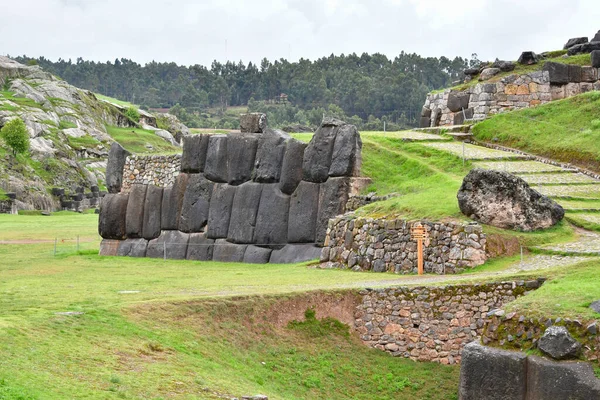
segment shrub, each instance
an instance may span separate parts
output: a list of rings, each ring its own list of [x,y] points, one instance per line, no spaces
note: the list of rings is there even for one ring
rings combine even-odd
[[[29,148],[29,137],[26,126],[22,119],[18,118],[15,118],[4,125],[0,131],[0,136],[2,136],[5,141],[12,149],[15,156],[18,153],[25,153]]]
[[[136,123],[138,123],[140,119],[140,115],[138,111],[135,107],[131,106],[125,111],[125,116],[127,117],[132,121]]]

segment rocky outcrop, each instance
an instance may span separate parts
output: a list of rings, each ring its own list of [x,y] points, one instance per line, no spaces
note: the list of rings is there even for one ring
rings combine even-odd
[[[475,168],[465,177],[457,195],[460,209],[463,214],[470,218],[486,224],[506,229],[529,231],[548,228],[559,222],[564,216],[564,211],[561,206],[547,197],[530,188],[528,184],[522,179],[506,172],[480,169]]]
[[[125,180],[132,183],[121,190],[130,192],[127,208],[126,239],[153,237],[162,229],[162,234],[148,243],[147,257],[159,257],[161,250],[165,258],[211,259],[228,262],[260,262],[266,260],[279,263],[298,262],[318,258],[321,250],[315,245],[322,245],[330,218],[343,213],[350,193],[357,188],[352,179],[360,174],[362,143],[356,127],[337,120],[325,120],[308,146],[281,132],[257,126],[251,129],[265,131],[205,136],[185,137],[182,159],[166,156],[146,159],[143,167],[140,158],[127,158],[134,161],[124,169]],[[150,220],[144,207],[150,192],[154,193],[152,203],[161,204],[161,216],[156,208],[152,215],[153,226],[147,230],[144,224]],[[176,244],[170,231],[186,234],[177,238],[184,239],[188,254],[180,247],[166,255],[168,246]],[[109,202],[101,209],[101,220],[120,224],[104,214],[112,214],[113,202]],[[173,185],[164,187],[161,198],[154,188],[173,181]],[[116,159],[108,161],[115,171],[122,163]],[[109,232],[111,241],[121,237],[104,227],[102,232]],[[156,165],[162,172],[153,174],[148,165]],[[190,243],[194,246],[209,246],[212,250],[194,249]],[[143,174],[148,180],[142,183],[135,177]],[[178,162],[182,171],[172,172],[173,168]],[[261,121],[260,116],[252,115],[251,121]],[[153,191],[141,192],[152,184]]]

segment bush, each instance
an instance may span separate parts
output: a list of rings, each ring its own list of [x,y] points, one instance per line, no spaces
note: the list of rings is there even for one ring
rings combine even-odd
[[[29,137],[26,126],[22,119],[18,118],[9,121],[4,125],[0,131],[0,136],[2,136],[5,141],[12,149],[15,156],[18,153],[25,153],[29,148]]]
[[[140,119],[140,115],[138,111],[135,107],[131,106],[126,110],[125,115],[127,117],[132,121],[136,123],[138,123]]]

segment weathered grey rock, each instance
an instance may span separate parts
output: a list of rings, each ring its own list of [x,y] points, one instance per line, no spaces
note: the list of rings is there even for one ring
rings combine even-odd
[[[138,238],[142,237],[143,223],[144,211],[144,207],[147,185],[133,184],[130,190],[126,218],[126,233],[129,238]]]
[[[527,400],[581,400],[600,399],[600,380],[597,379],[590,364],[582,362],[558,362],[545,359],[541,357],[529,356],[527,362]]]
[[[463,109],[467,109],[469,104],[470,94],[466,92],[453,91],[449,94],[447,103],[447,107],[453,112],[457,112]]]
[[[524,51],[520,56],[517,62],[520,64],[525,65],[530,65],[538,63],[539,59],[539,57],[534,52],[530,51]]]
[[[121,240],[103,239],[100,244],[99,255],[102,256],[117,256],[118,253],[118,249],[121,242]]]
[[[228,170],[228,137],[225,135],[210,135],[208,143],[206,160],[204,170],[204,174],[206,178],[214,182],[219,182],[226,183],[229,175]]]
[[[514,70],[516,66],[514,62],[508,61],[500,61],[500,60],[493,63],[492,63],[491,67],[500,69],[501,72],[510,72]]]
[[[600,41],[593,40],[588,43],[581,44],[572,46],[572,47],[568,49],[568,55],[571,56],[579,54],[583,54],[590,53],[596,50],[600,50]]]
[[[216,239],[213,252],[213,261],[226,262],[244,262],[244,256],[246,251],[247,245],[235,244],[228,242],[224,239]]]
[[[523,179],[502,171],[486,170],[477,168],[470,171],[464,179],[457,196],[461,212],[467,216],[483,223],[506,229],[513,229],[527,231],[547,228],[559,222],[564,216],[564,209],[554,201],[532,189]]]
[[[252,176],[258,143],[258,139],[255,135],[241,134],[229,134],[227,141],[227,153],[228,183],[232,185],[238,185],[250,180]]]
[[[173,186],[165,188],[163,192],[163,197],[161,207],[161,230],[174,230],[178,229],[184,197],[188,182],[189,175],[185,173],[180,173],[175,179]]]
[[[252,177],[255,182],[264,183],[271,183],[278,182],[281,174],[282,164],[286,146],[286,140],[284,136],[278,134],[274,131],[268,130],[266,134],[260,135],[256,155],[255,168]]]
[[[360,172],[362,161],[362,142],[357,129],[354,125],[341,125],[337,130],[332,153],[331,164],[329,170],[329,176],[333,177],[346,176],[360,176]]]
[[[189,237],[191,235],[175,230],[169,230],[167,231],[162,231],[160,236],[156,239],[150,240],[148,243],[146,256],[152,258],[182,259],[186,259]]]
[[[600,68],[600,50],[595,50],[591,52],[591,63],[593,68]]]
[[[191,135],[182,137],[183,143],[183,149],[181,161],[181,171],[191,173],[203,172],[206,160],[209,139],[209,135],[200,134],[202,135]]]
[[[349,178],[331,178],[320,186],[319,202],[317,218],[317,225],[315,236],[315,242],[319,244],[323,244],[325,237],[327,228],[328,220],[333,217],[344,213],[349,194],[350,182]]]
[[[557,360],[577,357],[579,352],[581,349],[581,344],[571,336],[566,328],[562,326],[549,326],[546,330],[538,342],[538,348],[544,353]]]
[[[107,239],[122,240],[126,238],[126,217],[129,194],[117,193],[119,194],[108,194],[103,198],[100,206],[99,223],[99,234],[102,238]]]
[[[240,114],[240,131],[243,133],[262,133],[266,131],[267,127],[267,118],[266,114],[260,113],[250,113],[246,114]]]
[[[426,117],[421,117],[420,120],[419,127],[422,128],[430,127],[431,125],[431,119]]]
[[[178,230],[189,233],[194,232],[201,232],[208,221],[209,206],[214,184],[201,174],[190,174],[186,191],[183,199],[181,215]]]
[[[295,139],[290,139],[286,141],[286,146],[282,166],[281,174],[279,183],[279,187],[282,192],[286,194],[291,195],[294,191],[302,179],[303,175],[303,163],[304,153],[307,145]]]
[[[156,238],[160,235],[161,227],[161,212],[162,206],[163,188],[152,185],[148,185],[146,192],[145,200],[143,209],[144,211],[142,237],[148,240]]]
[[[481,73],[479,79],[479,81],[485,81],[490,79],[501,72],[502,71],[498,68],[485,68]]]
[[[563,64],[554,62],[546,62],[543,67],[543,71],[549,71],[549,76],[550,82],[554,84],[564,84],[569,83],[569,67],[567,64]]]
[[[565,50],[566,50],[576,45],[583,44],[588,42],[588,37],[579,37],[575,38],[572,38],[567,41],[563,48]]]
[[[492,400],[525,399],[527,387],[526,376],[526,355],[518,352],[512,352],[483,346],[475,341],[466,345],[462,352],[459,388],[459,400]]]
[[[321,125],[317,130],[304,152],[304,157],[302,166],[303,174],[303,180],[311,182],[320,183],[325,182],[328,178],[336,135],[338,127],[344,124],[340,121],[335,124]]]
[[[114,141],[110,148],[105,177],[106,186],[109,193],[117,193],[121,191],[123,175],[123,170],[127,156],[131,154],[118,143]]]
[[[313,243],[315,239],[319,199],[320,184],[302,181],[297,188],[290,200],[289,221],[287,237],[289,243]]]
[[[272,249],[268,248],[249,245],[246,249],[244,256],[243,263],[259,264],[263,264],[268,263],[271,255]]]
[[[207,238],[205,233],[191,233],[189,236],[188,246],[186,258],[189,260],[206,261],[212,260],[214,245],[214,240]]]
[[[579,83],[582,79],[582,70],[581,66],[577,65],[570,65],[568,66],[569,70],[569,82]]]
[[[209,210],[207,226],[207,237],[213,239],[226,238],[228,233],[234,196],[235,196],[236,187],[226,184],[214,184]]]
[[[228,239],[234,243],[252,243],[253,241],[257,215],[262,192],[262,184],[247,182],[236,188],[236,192],[234,197],[228,233]]]
[[[571,46],[568,50],[567,54],[570,56],[571,56],[582,53],[584,51],[582,51],[584,44],[576,44],[578,45]]]
[[[478,68],[467,68],[469,69],[465,69],[463,72],[465,76],[472,77],[477,75],[480,73],[480,69]]]
[[[600,300],[599,300],[592,302],[589,307],[597,313],[600,313]]]
[[[595,42],[600,41],[600,29],[591,40],[590,42]]]
[[[120,241],[117,254],[119,256],[142,257],[146,257],[146,252],[148,241],[142,238],[136,239],[129,239],[122,241]]]
[[[262,190],[261,197],[256,220],[253,243],[261,245],[272,244],[284,244],[288,242],[287,234],[288,232],[288,223],[290,196],[282,193],[278,188],[278,184],[264,184]]]
[[[422,107],[422,110],[421,117],[430,118],[431,116],[432,111],[431,109],[426,107]]]
[[[282,264],[303,262],[312,260],[319,259],[322,249],[311,244],[288,244],[281,249],[275,250],[271,253],[270,263]]]
[[[468,108],[463,111],[460,111],[454,114],[454,118],[453,123],[455,125],[461,125],[468,119],[472,119],[474,116],[474,109],[472,108]]]

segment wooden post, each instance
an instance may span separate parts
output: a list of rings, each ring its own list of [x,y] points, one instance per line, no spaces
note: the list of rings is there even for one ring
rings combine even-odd
[[[421,238],[417,239],[418,264],[418,275],[423,275],[423,248],[423,240],[424,239]]]
[[[416,222],[411,229],[411,236],[413,240],[416,240],[417,244],[417,248],[418,274],[422,276],[424,272],[423,247],[423,240],[427,238],[427,233],[426,229],[420,222]]]

